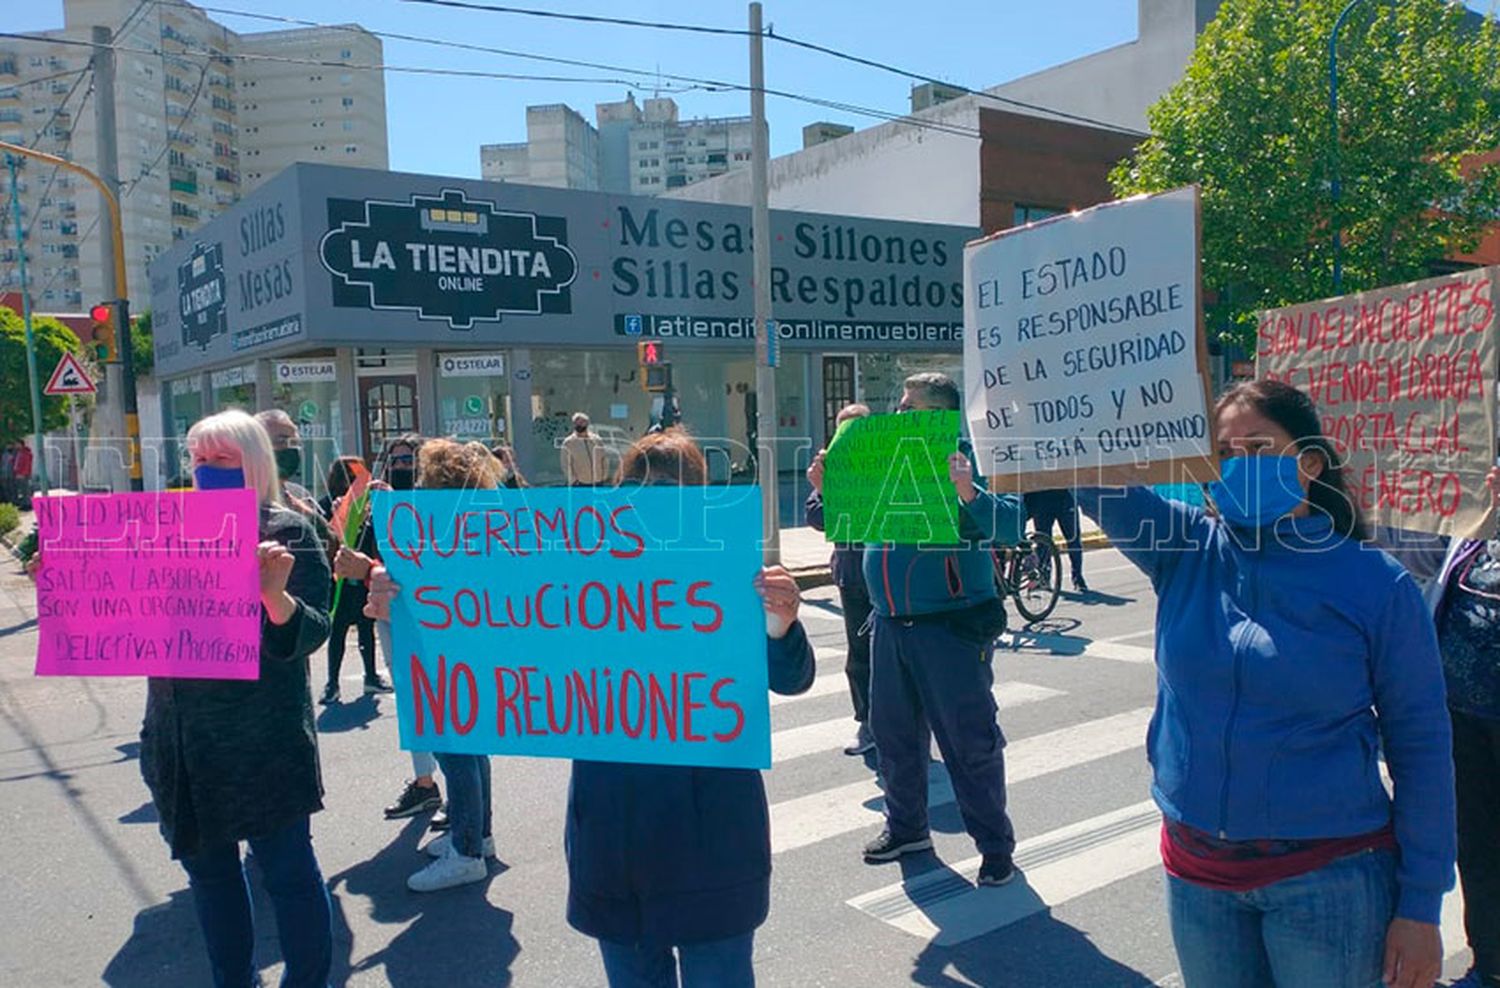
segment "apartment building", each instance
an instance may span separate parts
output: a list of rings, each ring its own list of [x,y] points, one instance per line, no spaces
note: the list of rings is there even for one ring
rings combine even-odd
[[[481,145],[481,177],[488,181],[511,181],[529,184],[649,196],[687,186],[749,165],[752,127],[749,117],[681,119],[676,102],[670,98],[651,98],[638,105],[632,93],[623,101],[596,104],[596,126],[588,123],[576,110],[561,104],[527,107],[527,142]]]
[[[0,40],[0,139],[65,156],[97,172],[97,133],[88,42],[94,25],[108,26],[114,34],[116,146],[130,293],[139,299],[147,295],[146,264],[278,171],[299,160],[385,168],[388,159],[381,41],[356,26],[238,34],[186,3],[142,3],[137,0],[63,0],[64,26],[39,40]],[[33,300],[43,309],[75,311],[105,297],[100,202],[90,185],[38,161],[24,164],[18,182],[27,242],[28,275]],[[7,209],[0,252],[0,291],[19,289],[17,237]],[[9,196],[9,178],[0,173],[0,193]]]

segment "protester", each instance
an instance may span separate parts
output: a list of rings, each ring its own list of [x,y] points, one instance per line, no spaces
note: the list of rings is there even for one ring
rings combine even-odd
[[[1018,544],[1022,537],[1023,514],[1020,497],[988,493],[976,477],[966,442],[947,464],[958,507],[960,547],[932,548],[909,545],[866,545],[863,557],[864,575],[873,605],[870,719],[885,787],[886,829],[863,848],[868,863],[893,861],[905,854],[930,849],[928,802],[930,737],[938,742],[966,828],[983,856],[977,879],[981,885],[1002,885],[1013,878],[1014,831],[1006,810],[1004,738],[997,721],[991,658],[994,640],[1005,625],[1004,609],[997,595],[988,543]],[[958,387],[946,374],[922,373],[906,378],[898,412],[960,408]]]
[[[347,632],[352,625],[355,629],[364,671],[364,695],[386,694],[392,692],[389,682],[380,675],[376,666],[374,621],[363,614],[367,592],[365,583],[359,579],[344,579],[331,619],[332,624],[328,646],[326,685],[319,702],[323,705],[338,703],[340,696],[340,673],[346,647]],[[318,500],[319,511],[331,527],[340,503],[347,495],[358,472],[364,469],[363,460],[354,456],[342,456],[330,465],[326,483],[328,492]],[[368,557],[377,557],[373,527],[367,519],[359,527],[355,545],[350,547]],[[333,532],[336,538],[343,533]]]
[[[868,626],[872,608],[861,564],[862,547],[851,544],[835,543],[829,568],[839,596],[847,647],[845,667],[857,729],[855,739],[843,749],[847,756],[861,755],[875,747],[874,735],[869,726],[870,668],[870,634]],[[824,531],[825,522],[822,495],[826,450],[820,450],[806,473],[812,490],[804,504],[808,523],[816,531]],[[846,421],[871,415],[870,409],[865,404],[856,403],[845,406],[837,415],[836,424],[841,425]]]
[[[431,892],[484,880],[489,875],[485,860],[496,853],[492,832],[491,774],[488,756],[439,752],[435,756],[448,782],[448,832],[434,839],[423,850],[435,860],[408,878],[407,887],[414,892]],[[418,454],[417,487],[424,489],[495,489],[499,474],[499,464],[487,448],[476,442],[461,444],[453,440],[437,439],[424,442]],[[381,567],[374,570],[368,614],[389,621],[389,603],[397,589]]]
[[[17,441],[15,454],[12,463],[12,472],[14,480],[14,501],[23,509],[29,509],[31,505],[32,488],[33,454],[25,439]]]
[[[271,408],[256,413],[256,418],[264,428],[271,440],[279,479],[282,485],[283,499],[305,515],[315,508],[315,502],[311,494],[299,481],[303,466],[300,432],[296,424],[283,409]]]
[[[1453,988],[1500,988],[1500,540],[1454,540],[1426,597],[1434,614],[1447,687],[1447,701],[1452,724],[1457,814],[1457,858],[1464,903],[1464,921],[1468,944],[1474,956],[1473,968]],[[1500,468],[1494,468],[1486,478],[1491,500],[1491,520],[1500,512]]]
[[[384,809],[384,817],[389,820],[409,818],[442,807],[441,791],[434,777],[438,763],[431,752],[410,751],[414,777],[405,783],[397,801]],[[388,442],[377,464],[377,477],[371,486],[382,484],[400,492],[414,488],[416,456],[424,441],[419,435],[406,434]],[[379,562],[379,555],[375,543],[363,535],[356,541],[367,551],[347,546],[341,547],[334,561],[334,574],[340,578],[367,585]],[[376,628],[382,650],[389,664],[393,655],[387,629]],[[376,692],[389,692],[391,688],[384,679],[387,688]]]
[[[565,486],[593,486],[606,482],[605,451],[602,439],[590,429],[590,418],[584,412],[575,412],[572,417],[573,432],[561,442],[560,453],[561,465]]]
[[[500,487],[511,489],[519,489],[531,486],[517,466],[514,451],[509,445],[498,444],[490,448],[490,452],[500,465],[501,471]]]
[[[1037,533],[1051,540],[1054,523],[1067,541],[1073,589],[1080,593],[1087,593],[1089,589],[1083,575],[1083,556],[1078,509],[1071,491],[1067,489],[1051,489],[1024,493],[1025,510]]]
[[[1360,544],[1365,530],[1310,398],[1289,385],[1261,380],[1229,390],[1216,407],[1216,433],[1224,479],[1209,486],[1216,512],[1165,499],[1148,488],[1079,491],[1079,503],[1150,580],[1157,594],[1158,699],[1147,742],[1154,773],[1153,794],[1164,815],[1162,843],[1171,926],[1186,988],[1250,985],[1430,988],[1442,965],[1439,908],[1454,875],[1454,779],[1441,667],[1432,621],[1411,578],[1386,554]],[[1395,797],[1382,786],[1377,751],[1383,751]]]
[[[308,678],[308,656],[327,639],[329,572],[324,554],[302,516],[282,506],[271,444],[261,424],[241,411],[227,411],[198,421],[186,435],[197,489],[252,488],[260,506],[259,568],[263,613],[259,679],[253,681],[150,678],[141,743],[141,769],[173,855],[186,870],[217,986],[239,988],[257,983],[251,901],[238,843],[249,842],[275,912],[285,970],[283,988],[327,986],[332,956],[330,901],[310,842],[309,815],[322,809],[322,789]]]

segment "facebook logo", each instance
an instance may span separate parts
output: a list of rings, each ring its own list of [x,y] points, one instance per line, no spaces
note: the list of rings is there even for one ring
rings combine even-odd
[[[624,331],[626,335],[640,336],[643,332],[642,319],[641,315],[626,315],[624,318]]]

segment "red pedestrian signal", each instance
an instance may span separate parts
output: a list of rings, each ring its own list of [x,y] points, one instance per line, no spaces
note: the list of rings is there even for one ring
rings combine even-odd
[[[91,324],[89,345],[98,363],[111,363],[119,361],[115,307],[108,303],[100,303],[91,307],[89,312]]]
[[[637,342],[638,361],[640,365],[644,367],[656,366],[665,363],[664,347],[659,340]]]

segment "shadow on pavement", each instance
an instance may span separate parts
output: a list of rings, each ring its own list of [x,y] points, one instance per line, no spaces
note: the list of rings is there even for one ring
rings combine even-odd
[[[1038,899],[1039,912],[1018,922],[948,947],[930,941],[914,962],[911,982],[931,988],[966,988],[971,985],[1086,985],[1092,988],[1153,988],[1153,980],[1101,953],[1083,932],[1053,918]],[[984,889],[985,893],[1021,897],[1037,895],[1024,882],[1024,875],[1019,875],[1015,882],[1001,889]],[[902,872],[907,881],[933,872],[930,862],[902,860]],[[937,867],[948,872],[958,881],[968,883],[941,862]]]
[[[316,719],[316,728],[319,733],[340,733],[349,731],[366,729],[369,724],[380,716],[380,707],[375,697],[371,695],[363,695],[350,702],[332,704],[322,708]]]
[[[434,893],[420,894],[408,891],[405,880],[429,861],[418,849],[426,828],[426,816],[411,819],[392,842],[374,856],[328,879],[330,890],[343,899],[363,898],[362,910],[374,923],[405,926],[384,948],[359,958],[347,972],[353,978],[380,969],[391,988],[424,988],[431,985],[506,986],[512,983],[510,968],[521,949],[512,932],[513,915],[488,901],[489,882],[509,867],[491,859],[486,881]],[[341,926],[335,925],[336,953],[349,954],[348,934],[339,942]]]
[[[1061,591],[1060,596],[1064,599],[1090,605],[1102,605],[1112,607],[1121,607],[1137,602],[1138,598],[1115,595],[1092,589],[1086,592],[1068,591]]]
[[[0,628],[0,638],[6,637],[37,628],[37,618],[32,618],[17,624]]]

